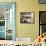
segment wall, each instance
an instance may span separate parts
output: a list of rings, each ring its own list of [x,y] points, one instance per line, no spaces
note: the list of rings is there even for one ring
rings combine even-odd
[[[21,37],[24,38],[22,37],[26,38],[24,37],[29,38],[34,38],[38,35],[36,35],[38,32],[39,31],[38,26],[38,7],[37,0],[36,1],[34,0],[20,0],[15,3],[19,5],[16,5],[17,9],[17,16],[18,14],[17,19],[17,37],[19,37],[19,38]],[[20,24],[20,12],[23,12],[21,11],[25,12],[28,11],[26,12],[30,11],[28,12],[34,12],[35,14],[35,23],[33,24]]]
[[[40,4],[38,4],[38,0],[2,0],[4,1],[1,0],[0,2],[16,2],[16,37],[19,38],[26,38],[24,37],[29,38],[36,38],[38,36],[39,32],[39,10],[46,10],[46,5],[42,4],[44,5]],[[33,24],[20,24],[20,12],[27,12],[25,11],[30,12],[34,12],[35,14],[35,23]]]

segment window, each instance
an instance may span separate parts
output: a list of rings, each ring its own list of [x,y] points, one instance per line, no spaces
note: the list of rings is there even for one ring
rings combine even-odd
[[[46,4],[46,0],[39,0],[39,3],[42,4]]]
[[[39,29],[39,35],[45,33],[46,31],[46,11],[39,11],[39,27],[40,31]]]
[[[15,3],[14,3],[10,2],[12,3],[8,2],[10,3],[6,2],[2,2],[4,3],[0,3],[0,40],[15,40]]]

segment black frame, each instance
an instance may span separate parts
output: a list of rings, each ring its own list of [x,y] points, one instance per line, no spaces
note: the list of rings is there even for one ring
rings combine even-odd
[[[23,24],[34,24],[35,20],[35,13],[33,12],[20,12],[20,23]],[[21,15],[24,14],[22,15],[26,14],[25,15],[29,13],[33,13],[33,22],[26,22],[28,23],[24,22],[21,22]]]

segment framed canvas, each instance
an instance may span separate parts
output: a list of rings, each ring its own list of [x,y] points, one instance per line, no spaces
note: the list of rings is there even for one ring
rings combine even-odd
[[[46,0],[39,0],[39,3],[42,4],[46,4]]]
[[[15,40],[15,9],[16,11],[15,6],[16,8],[15,2],[0,2],[0,40]]]
[[[35,19],[34,14],[34,12],[20,12],[20,23],[26,23],[30,24],[28,23],[33,24],[34,22],[34,17]]]

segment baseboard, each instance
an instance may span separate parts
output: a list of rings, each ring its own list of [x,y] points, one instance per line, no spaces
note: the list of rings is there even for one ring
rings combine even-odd
[[[30,38],[16,38],[16,41],[20,42],[20,41],[24,42],[22,41],[27,42],[31,42],[33,40]]]

